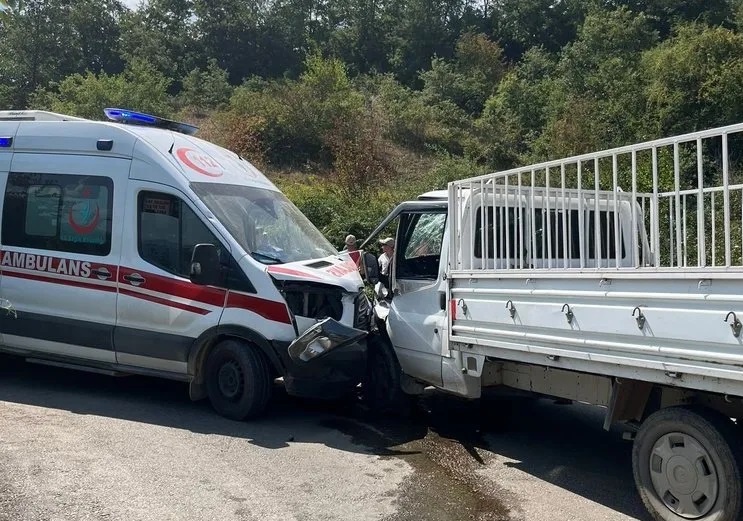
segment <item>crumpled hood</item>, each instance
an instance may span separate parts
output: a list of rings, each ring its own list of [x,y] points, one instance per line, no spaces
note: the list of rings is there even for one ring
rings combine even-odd
[[[274,265],[269,265],[266,270],[274,279],[289,281],[306,281],[338,286],[349,292],[357,292],[364,285],[357,266],[347,253],[342,253],[336,256],[330,256],[325,258]]]

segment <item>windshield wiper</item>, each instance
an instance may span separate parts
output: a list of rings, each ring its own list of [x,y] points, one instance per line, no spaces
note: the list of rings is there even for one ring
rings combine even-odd
[[[256,251],[251,252],[251,254],[254,258],[260,262],[274,264],[281,264],[285,262],[283,260],[277,257]]]

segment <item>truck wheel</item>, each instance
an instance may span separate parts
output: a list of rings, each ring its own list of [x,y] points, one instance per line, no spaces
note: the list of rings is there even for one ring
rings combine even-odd
[[[634,478],[640,495],[648,511],[659,521],[681,521],[691,519],[709,521],[738,521],[743,513],[743,496],[741,481],[742,458],[734,426],[729,419],[714,411],[693,407],[671,407],[654,413],[643,422],[634,443],[632,459]]]
[[[406,415],[410,413],[414,399],[403,391],[401,386],[402,370],[391,346],[382,337],[376,336],[368,339],[368,352],[366,377],[362,385],[362,400],[373,413],[384,414]]]
[[[262,353],[253,347],[237,340],[227,340],[218,344],[208,356],[205,377],[208,397],[214,409],[221,415],[234,420],[241,420],[258,415],[263,412],[271,395],[272,385],[268,363]]]

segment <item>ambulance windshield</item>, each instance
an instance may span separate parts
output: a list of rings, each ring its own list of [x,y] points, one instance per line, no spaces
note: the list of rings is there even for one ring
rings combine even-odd
[[[208,183],[191,183],[192,189],[239,243],[248,252],[257,260],[265,264],[273,264],[321,258],[337,254],[337,251],[302,213],[281,192],[249,186]]]

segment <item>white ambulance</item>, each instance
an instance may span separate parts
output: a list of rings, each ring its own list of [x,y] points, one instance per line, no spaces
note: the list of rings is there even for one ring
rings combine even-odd
[[[0,296],[11,302],[17,313],[0,315],[0,351],[23,356],[32,361],[114,374],[144,374],[189,381],[192,399],[209,398],[214,408],[224,416],[241,420],[265,409],[275,379],[282,376],[289,394],[327,397],[341,394],[358,385],[365,368],[369,307],[356,266],[346,255],[340,255],[299,210],[256,168],[232,152],[192,136],[196,127],[126,110],[105,109],[111,122],[90,121],[42,111],[0,111]]]

